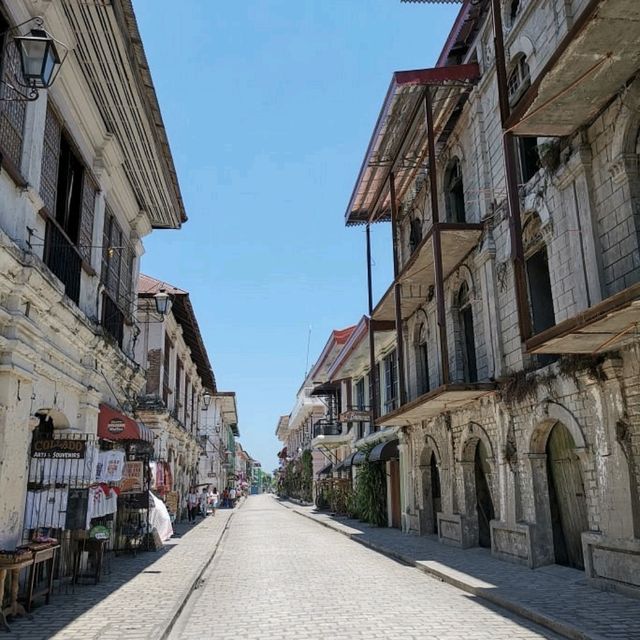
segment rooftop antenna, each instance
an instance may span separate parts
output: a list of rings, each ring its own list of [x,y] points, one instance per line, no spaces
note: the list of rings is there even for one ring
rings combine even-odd
[[[308,330],[308,337],[307,342],[306,357],[305,370],[304,379],[306,380],[309,370],[308,371],[309,362],[310,344],[312,328],[312,326],[310,323]]]

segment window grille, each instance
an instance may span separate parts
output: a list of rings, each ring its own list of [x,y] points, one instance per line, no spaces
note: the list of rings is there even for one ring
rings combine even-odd
[[[397,367],[396,352],[394,349],[384,360],[385,386],[385,404],[384,402],[385,414],[397,408],[397,392],[398,384]]]
[[[0,51],[2,55],[0,62],[2,69],[2,84],[0,84],[0,145],[4,158],[10,162],[19,173],[22,159],[23,141],[26,108],[26,102],[14,99],[17,93],[8,85],[15,85],[15,77],[20,71],[20,61],[17,46],[5,46],[6,37],[0,37]],[[0,18],[0,31],[5,32],[10,26]]]
[[[51,105],[48,105],[46,114],[44,136],[43,154],[41,167],[40,190],[40,195],[44,203],[46,212],[50,215],[55,215],[59,160],[60,152],[60,144],[62,128],[59,120],[53,111]]]
[[[130,317],[132,308],[133,274],[135,254],[131,245],[127,240],[113,213],[107,207],[103,231],[102,266],[101,281],[112,300],[120,309],[125,320]]]

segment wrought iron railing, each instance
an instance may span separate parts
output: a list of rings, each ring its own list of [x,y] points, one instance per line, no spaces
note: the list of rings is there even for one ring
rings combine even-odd
[[[343,431],[341,430],[343,429],[342,424],[334,422],[319,422],[314,425],[313,431],[314,438],[321,435],[326,436],[333,436],[342,435]]]
[[[44,262],[59,280],[64,284],[66,295],[77,304],[79,303],[82,260],[78,250],[65,234],[52,219],[47,219],[44,248]]]

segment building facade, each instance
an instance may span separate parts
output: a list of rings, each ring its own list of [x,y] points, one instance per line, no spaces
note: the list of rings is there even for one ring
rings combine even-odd
[[[203,412],[202,424],[200,428],[200,434],[202,449],[200,461],[199,484],[209,484],[221,491],[233,482],[232,472],[235,468],[235,460],[236,440],[239,436],[236,396],[234,392],[215,392],[212,397],[209,406]]]
[[[216,393],[215,377],[203,342],[189,295],[186,291],[146,275],[139,277],[137,316],[140,333],[136,342],[136,358],[146,373],[146,384],[139,397],[136,410],[137,415],[154,433],[155,462],[163,475],[164,482],[156,488],[164,496],[168,493],[177,493],[178,511],[174,515],[182,517],[186,507],[186,497],[191,485],[197,484],[202,450],[201,429],[204,395]],[[165,314],[158,313],[155,300],[158,294],[166,295],[171,304]],[[175,505],[175,497],[168,502]]]
[[[0,3],[0,31],[3,35],[0,104],[0,344],[0,547],[12,549],[22,534],[32,429],[43,427],[52,435],[81,434],[85,440],[96,439],[102,405],[118,411],[124,417],[131,412],[145,378],[134,360],[136,286],[143,238],[155,228],[176,229],[186,220],[172,159],[131,4],[128,0],[109,3],[43,3],[21,0]],[[34,101],[19,100],[15,88],[19,65],[17,49],[8,29],[32,19],[42,14],[46,29],[71,49],[54,84]]]
[[[394,323],[398,389],[391,411],[375,398],[371,408],[373,429],[392,427],[397,431],[401,482],[401,526],[407,532],[438,535],[442,542],[463,547],[487,546],[496,557],[534,567],[555,562],[584,570],[591,582],[639,594],[640,432],[640,332],[639,117],[638,57],[638,8],[620,0],[464,2],[435,68],[394,74],[346,213],[347,225],[366,225],[388,221],[392,226],[395,277],[383,297],[370,310],[372,325]],[[620,28],[614,16],[625,14],[630,21]],[[424,19],[428,19],[428,7],[413,7]]]

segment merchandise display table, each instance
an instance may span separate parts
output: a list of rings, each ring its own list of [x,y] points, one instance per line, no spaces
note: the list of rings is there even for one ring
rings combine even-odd
[[[30,613],[33,600],[37,597],[44,595],[46,604],[49,604],[53,583],[55,561],[57,553],[61,545],[54,545],[45,548],[34,550],[33,561],[30,569],[27,587],[26,602],[26,611]],[[46,587],[34,592],[36,576],[38,565],[46,564],[48,573]]]
[[[26,559],[13,562],[4,561],[0,562],[0,624],[8,631],[10,629],[6,619],[7,616],[26,616],[26,609],[18,602],[19,582],[19,576],[22,569],[33,565],[33,557],[30,556]],[[8,574],[10,577],[10,598],[8,606],[3,606],[3,602],[5,583]]]

